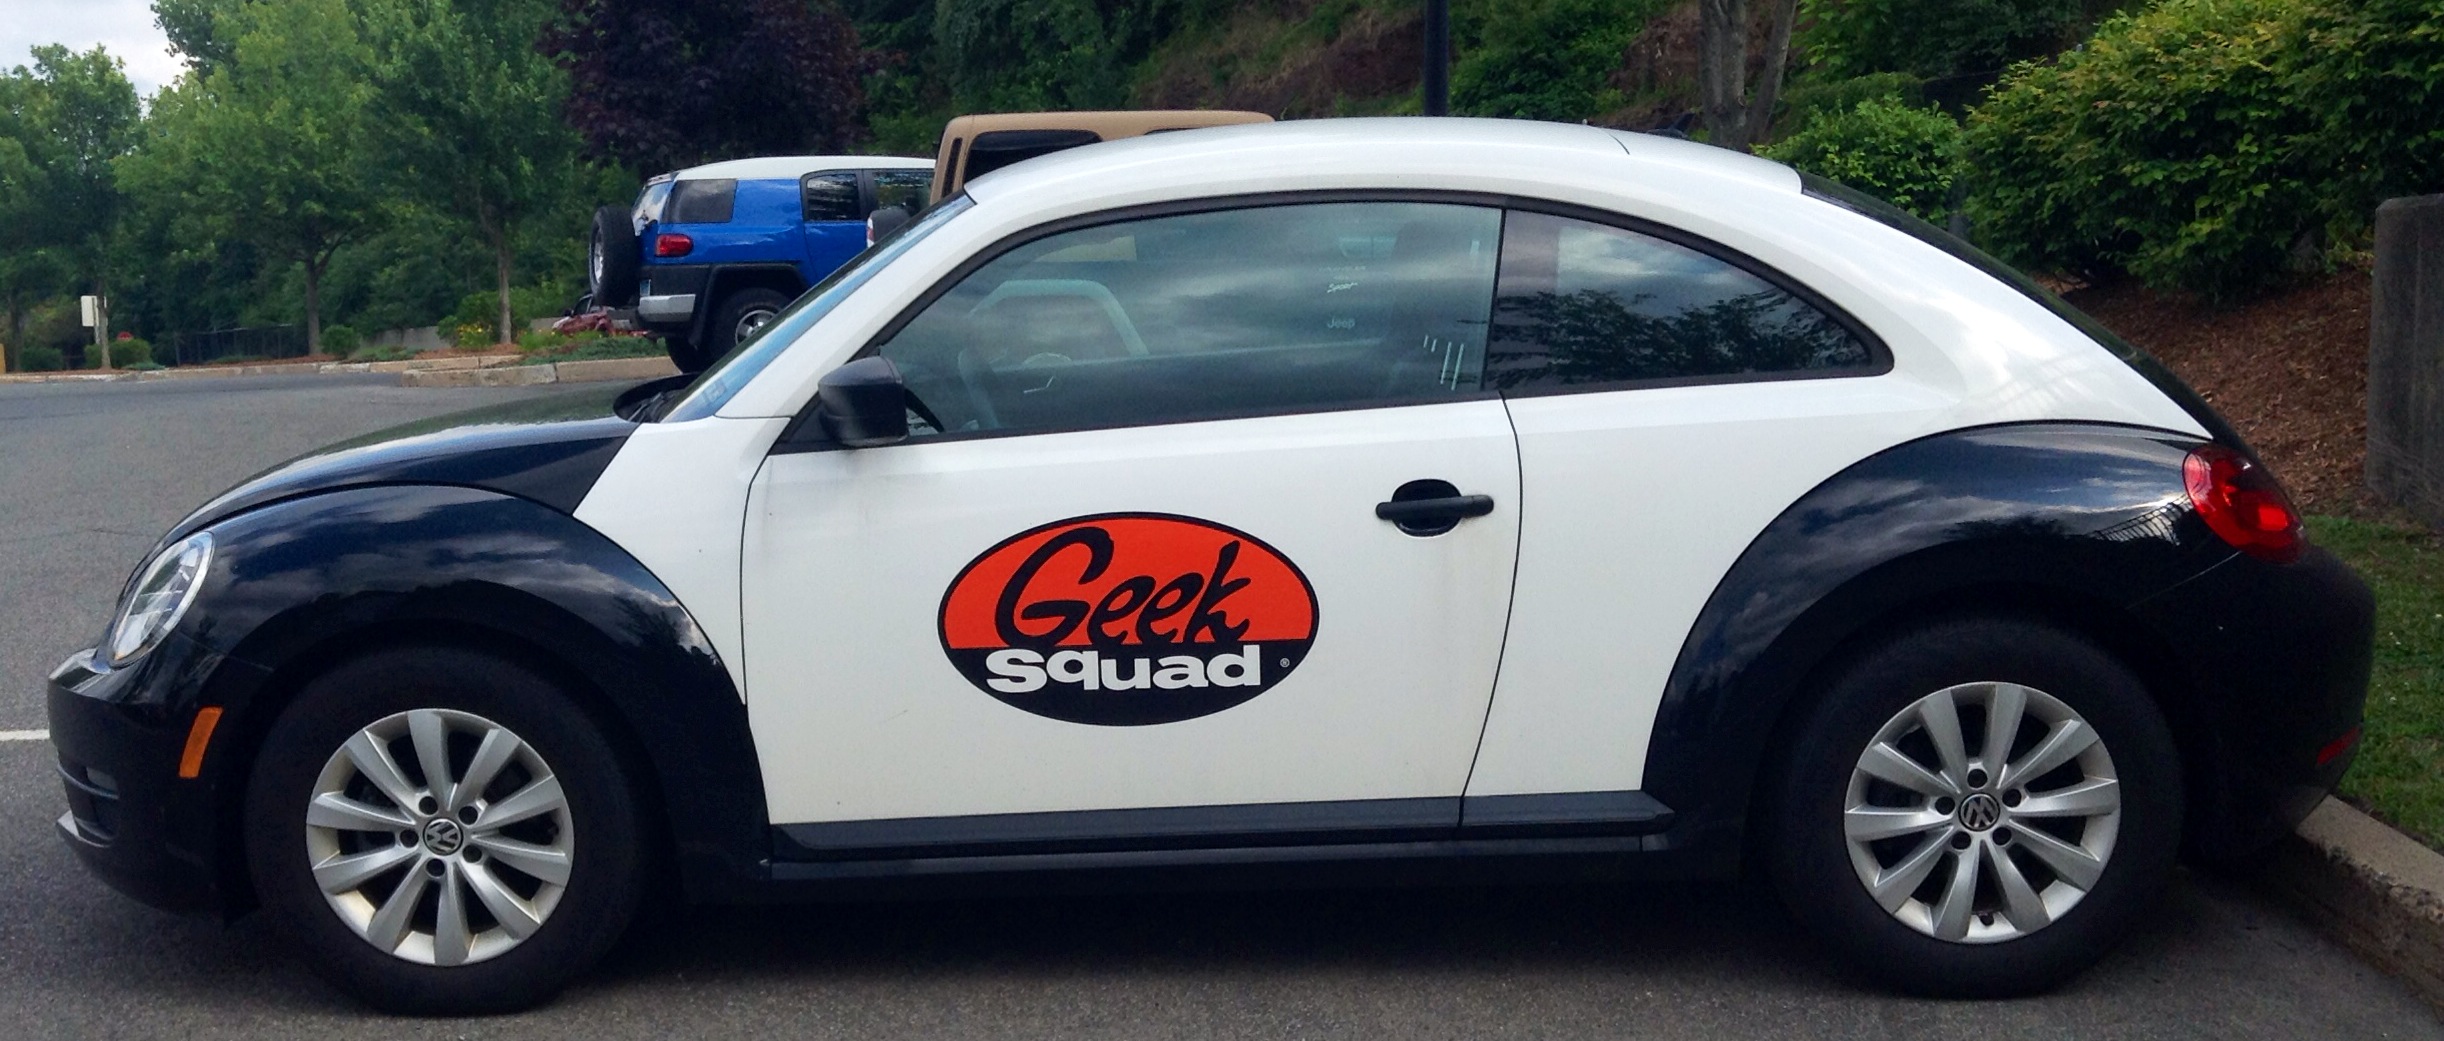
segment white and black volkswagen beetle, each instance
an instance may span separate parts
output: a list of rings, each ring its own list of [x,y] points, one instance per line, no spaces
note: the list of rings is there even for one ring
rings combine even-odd
[[[1200,130],[1083,148],[989,175],[873,247],[702,378],[407,429],[304,458],[247,482],[181,521],[133,577],[111,629],[53,674],[49,708],[69,805],[59,830],[97,874],[150,903],[229,914],[261,903],[332,979],[385,1009],[487,1011],[540,1001],[606,951],[644,899],[748,900],[1071,872],[1354,874],[1420,867],[1715,875],[1753,864],[1842,962],[1919,992],[2010,993],[2049,986],[2098,958],[2184,853],[2211,863],[2247,858],[2300,819],[2350,761],[2370,662],[2371,596],[2335,558],[2307,545],[2284,493],[2225,423],[2148,359],[1956,239],[1778,165],[1689,143],[1581,126],[1407,118]]]

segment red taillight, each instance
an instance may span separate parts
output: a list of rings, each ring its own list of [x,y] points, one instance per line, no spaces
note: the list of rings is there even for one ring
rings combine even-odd
[[[2237,549],[2259,559],[2282,563],[2297,559],[2303,546],[2301,517],[2271,474],[2239,453],[2218,445],[2206,445],[2192,451],[2184,461],[2186,492],[2199,515],[2216,535]]]
[[[656,236],[654,242],[654,255],[659,258],[664,258],[685,256],[692,251],[693,245],[692,239],[687,235],[675,233],[661,233]]]
[[[2321,769],[2349,750],[2359,741],[2362,735],[2362,728],[2356,725],[2320,749],[2316,756],[2315,765]]]

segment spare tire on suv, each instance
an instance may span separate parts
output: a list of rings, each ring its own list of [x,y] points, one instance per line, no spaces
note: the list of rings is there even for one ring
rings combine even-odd
[[[619,307],[633,304],[638,285],[640,259],[637,235],[627,212],[619,207],[603,206],[595,211],[588,250],[588,286],[596,307]]]

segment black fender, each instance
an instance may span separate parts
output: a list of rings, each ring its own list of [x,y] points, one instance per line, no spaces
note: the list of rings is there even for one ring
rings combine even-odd
[[[640,563],[600,533],[536,501],[481,488],[427,485],[352,487],[278,502],[214,522],[214,564],[176,638],[139,663],[142,673],[123,687],[160,703],[121,708],[160,718],[183,719],[205,704],[225,711],[191,800],[204,804],[175,808],[185,845],[222,865],[225,892],[243,892],[235,822],[257,743],[295,689],[335,661],[378,647],[436,641],[471,645],[513,658],[565,684],[647,776],[637,779],[659,804],[682,879],[691,893],[727,891],[763,874],[767,820],[760,773],[743,701],[714,646],[675,595]]]
[[[1776,731],[1815,673],[1863,636],[1927,613],[1964,610],[2039,612],[2101,639],[2140,669],[2160,696],[2185,701],[2161,635],[2130,612],[2131,607],[2235,556],[2197,517],[2186,495],[2182,461],[2201,438],[2133,427],[2050,422],[1976,428],[1940,434],[1897,446],[1851,466],[1810,491],[1765,528],[1720,581],[1685,639],[1655,717],[1642,788],[1683,815],[1674,840],[1710,851],[1717,869],[1733,866],[1755,785],[1773,750],[1789,740]]]

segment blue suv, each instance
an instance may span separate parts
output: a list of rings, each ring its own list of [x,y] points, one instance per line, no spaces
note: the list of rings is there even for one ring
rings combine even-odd
[[[861,251],[867,243],[867,220],[877,209],[896,207],[911,214],[925,206],[934,168],[929,160],[876,156],[799,156],[730,160],[657,176],[646,183],[630,213],[606,206],[595,214],[588,259],[589,287],[596,308],[634,308],[638,323],[663,337],[673,361],[684,371],[699,371],[728,352],[805,290]]]

